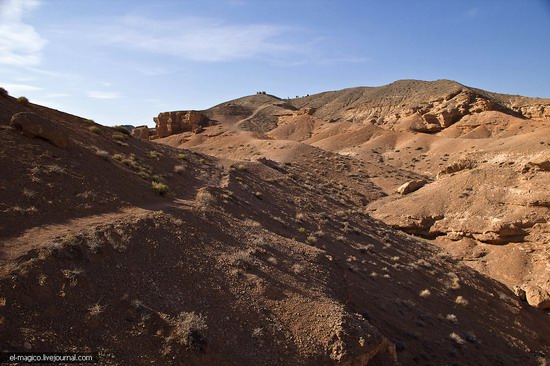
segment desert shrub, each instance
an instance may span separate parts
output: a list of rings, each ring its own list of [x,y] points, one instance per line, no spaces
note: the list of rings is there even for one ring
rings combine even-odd
[[[100,157],[104,159],[107,159],[110,155],[107,151],[101,150],[97,150],[95,153],[95,155]]]
[[[96,303],[88,308],[88,313],[90,317],[92,317],[97,316],[103,312],[105,307],[101,305],[98,303]]]
[[[126,158],[121,161],[121,163],[131,168],[136,168],[136,164],[134,160]]]
[[[152,181],[152,189],[157,193],[162,196],[164,196],[167,192],[168,194],[169,189],[167,185],[161,182]]]
[[[126,127],[122,126],[115,126],[112,128],[116,131],[124,134],[130,136],[131,133],[130,132]]]
[[[215,204],[216,200],[215,196],[207,190],[205,189],[199,189],[196,195],[196,201],[202,206],[209,206]]]
[[[231,260],[231,265],[235,266],[244,270],[250,270],[253,266],[255,263],[253,256],[254,251],[252,250],[244,250],[238,252],[234,254]]]
[[[184,159],[186,159],[186,155],[182,153],[178,153],[180,154],[177,154],[178,159],[186,160]]]
[[[205,332],[206,332],[208,328],[205,317],[199,314],[192,312],[181,312],[174,322],[174,327],[172,336],[177,342],[190,349],[200,350],[205,346],[206,342]]]
[[[306,233],[306,229],[302,227],[301,226],[298,230],[298,232],[302,233]]]
[[[467,306],[468,305],[468,301],[462,296],[457,296],[455,300],[455,303],[463,306]]]
[[[148,156],[151,158],[158,159],[163,156],[163,154],[157,151],[152,150],[148,152]]]
[[[316,243],[318,239],[315,235],[311,234],[306,238],[306,243],[312,245]]]
[[[297,263],[292,266],[291,269],[294,273],[298,274],[304,271],[304,266],[300,264]]]
[[[180,173],[184,172],[185,170],[185,166],[181,165],[176,165],[174,168],[174,172],[179,174]]]
[[[17,98],[17,102],[22,103],[20,104],[28,105],[29,103],[29,102],[28,98],[24,97],[25,96],[21,96]]]
[[[95,126],[92,126],[88,127],[88,130],[93,133],[98,134],[100,133],[101,129],[97,126],[93,125]]]
[[[143,170],[141,170],[136,174],[139,174],[137,175],[143,179],[148,180],[151,178],[149,173]]]
[[[452,332],[449,336],[450,339],[456,343],[456,345],[460,345],[458,346],[465,344],[466,342],[460,335],[454,332]]]
[[[123,141],[127,139],[129,135],[122,133],[116,132],[112,134],[112,138],[117,141]]]
[[[254,193],[254,196],[259,199],[262,199],[263,197],[263,193],[258,191]]]
[[[425,289],[423,290],[419,293],[419,297],[420,296],[424,298],[430,297],[431,293],[428,289]]]
[[[1,87],[0,88],[0,96],[7,96],[9,95],[7,90]]]

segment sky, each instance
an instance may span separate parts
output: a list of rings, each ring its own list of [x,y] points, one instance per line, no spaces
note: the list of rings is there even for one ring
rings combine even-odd
[[[401,79],[437,80],[450,79],[466,85],[496,92],[550,98],[550,0],[236,0],[0,0],[0,84],[13,96],[26,96],[30,101],[84,117],[106,125],[154,125],[153,117],[164,111],[208,108],[222,102],[263,91],[283,98],[359,86],[379,86]]]

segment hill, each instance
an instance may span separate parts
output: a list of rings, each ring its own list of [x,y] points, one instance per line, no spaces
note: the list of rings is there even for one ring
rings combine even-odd
[[[98,351],[101,365],[154,364],[179,365],[401,365],[452,364],[504,365],[541,363],[550,352],[546,334],[550,334],[548,315],[515,296],[505,285],[453,258],[443,249],[370,216],[375,204],[391,207],[394,188],[406,180],[421,179],[438,166],[409,167],[396,149],[421,154],[415,147],[433,139],[459,139],[409,131],[400,132],[362,123],[325,121],[312,110],[265,94],[228,102],[203,112],[210,119],[202,131],[184,132],[152,141],[133,138],[122,130],[101,126],[82,118],[5,96],[0,96],[0,170],[6,173],[0,176],[0,338],[2,349],[10,351]],[[436,186],[437,181],[401,199],[405,200]]]

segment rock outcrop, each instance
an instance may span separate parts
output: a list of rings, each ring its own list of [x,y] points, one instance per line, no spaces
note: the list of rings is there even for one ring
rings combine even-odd
[[[524,290],[527,302],[533,307],[542,310],[546,309],[550,309],[550,294],[545,290],[538,286],[524,285],[526,286],[522,286],[523,291]]]
[[[159,138],[167,137],[174,134],[191,131],[192,132],[197,133],[201,131],[203,127],[207,125],[209,120],[203,113],[196,111],[176,111],[172,112],[164,112],[159,114],[154,120],[156,124],[156,131]]]
[[[133,137],[140,139],[147,140],[148,140],[151,135],[149,128],[146,126],[138,126],[133,129],[131,133]]]
[[[525,117],[531,119],[550,119],[550,105],[543,105],[539,104],[537,105],[533,105],[517,107],[513,106],[511,108]]]
[[[415,191],[421,188],[428,183],[427,182],[426,180],[414,180],[405,183],[399,187],[397,189],[397,193],[402,194],[400,195],[405,195]]]
[[[69,139],[66,132],[54,122],[42,116],[32,112],[21,112],[12,116],[10,123],[10,125],[22,131],[24,135],[32,138],[37,137],[43,138],[58,147],[64,149],[68,147]]]
[[[309,107],[304,107],[306,108],[302,108],[295,112],[295,115],[299,116],[300,115],[312,115],[315,113],[316,109],[317,108]]]

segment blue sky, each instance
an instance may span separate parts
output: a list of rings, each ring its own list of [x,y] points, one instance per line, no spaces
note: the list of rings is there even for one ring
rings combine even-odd
[[[550,0],[375,0],[179,0],[162,1],[120,0],[0,0],[0,84],[14,96],[26,95],[31,101],[89,118],[106,125],[122,124],[153,125],[152,118],[164,110],[201,109],[261,90],[284,98],[350,87],[383,85],[399,79],[451,79],[490,91],[550,98]]]

